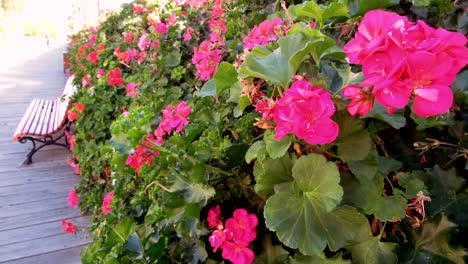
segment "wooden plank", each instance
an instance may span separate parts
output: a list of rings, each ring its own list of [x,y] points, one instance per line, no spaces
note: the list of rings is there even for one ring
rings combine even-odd
[[[0,183],[0,187],[3,187],[19,185],[38,182],[47,182],[67,177],[74,177],[73,173],[70,167],[66,167],[61,170],[56,170],[48,172],[44,172],[40,173],[30,171],[26,173],[22,173],[23,176],[19,176],[22,171],[18,171],[18,173],[7,175],[8,177],[1,178]]]
[[[49,126],[51,118],[51,117],[53,114],[54,109],[55,99],[53,100],[48,100],[48,108],[47,108],[45,117],[43,125],[40,133],[45,135],[49,133]]]
[[[0,231],[0,246],[41,238],[55,235],[59,235],[64,233],[61,226],[61,220],[57,220],[50,222],[24,227],[2,231]],[[80,229],[89,226],[89,218],[85,216],[78,217],[66,219],[68,221],[70,221]]]
[[[6,196],[1,198],[0,203],[0,208],[9,206],[9,207],[28,203],[37,202],[43,202],[45,203],[50,200],[55,200],[66,199],[68,195],[70,190],[73,187],[63,186],[65,187],[53,189],[34,192],[23,195],[22,194],[20,198],[16,195]]]
[[[32,264],[30,263],[39,264],[53,264],[58,262],[61,264],[81,264],[80,254],[85,249],[85,245],[69,248],[62,250],[55,251],[23,258],[5,262],[1,262],[4,264]]]
[[[1,207],[0,214],[0,219],[9,217],[14,216],[20,216],[29,213],[48,211],[48,210],[62,208],[68,206],[66,199],[52,199],[54,200],[42,201],[35,201],[33,202],[10,206],[6,205]]]
[[[31,240],[26,242],[18,243],[11,244],[0,247],[0,261],[6,261],[18,259],[31,256],[43,254],[48,252],[61,250],[69,248],[88,244],[90,241],[89,239],[85,239],[84,234],[80,232],[75,235],[69,234],[64,234]]]
[[[59,100],[61,99],[55,99],[54,101],[53,110],[53,114],[51,116],[50,122],[49,124],[48,131],[54,131],[55,129],[55,123],[57,119],[57,112],[59,108]]]
[[[47,190],[50,188],[59,188],[63,186],[72,186],[76,183],[76,179],[74,179],[66,177],[66,178],[50,182],[45,182],[47,183],[41,182],[29,183],[25,185],[23,185],[17,186],[19,185],[5,187],[1,187],[0,190],[0,197],[1,197],[18,194],[17,195],[30,192],[37,191]],[[2,213],[1,211],[0,214]]]
[[[15,133],[14,132],[14,136],[17,136],[21,134],[25,131],[28,130],[33,118],[34,118],[33,114],[36,109],[37,109],[39,101],[37,100],[33,100],[30,104],[18,126],[18,127]]]
[[[35,135],[41,135],[41,132],[43,124],[45,120],[46,115],[48,108],[49,102],[51,101],[47,100],[44,100],[43,103],[42,107],[39,110],[37,114],[39,117],[38,121],[36,121],[36,125],[35,130],[31,131],[29,131]]]
[[[0,231],[7,230],[39,224],[48,222],[61,220],[63,218],[67,218],[65,219],[81,216],[79,209],[73,208],[67,205],[67,206],[60,208],[50,209],[45,211],[35,212],[28,212],[20,217],[14,216],[2,218],[0,220]]]
[[[29,134],[30,133],[34,133],[41,116],[40,117],[40,112],[42,111],[44,103],[44,99],[38,99],[39,103],[38,101],[37,108],[33,109],[33,117],[29,123],[29,126],[25,128],[24,132]]]

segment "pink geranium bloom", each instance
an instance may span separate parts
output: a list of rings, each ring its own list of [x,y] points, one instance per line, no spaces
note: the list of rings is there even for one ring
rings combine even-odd
[[[453,61],[441,56],[437,56],[427,52],[418,52],[408,55],[407,61],[408,69],[408,76],[409,84],[413,90],[415,97],[413,107],[413,111],[416,115],[424,117],[432,116],[440,114],[447,113],[452,105],[453,101],[453,94],[448,85],[455,80],[455,76],[451,71]]]
[[[178,133],[182,132],[183,128],[189,123],[188,118],[191,112],[191,107],[184,102],[180,102],[175,108],[170,104],[163,111],[163,117],[160,123],[159,128],[166,132],[169,136],[175,128]]]
[[[110,70],[109,75],[107,79],[108,83],[112,86],[119,86],[124,84],[124,80],[122,78],[121,72],[120,68],[116,68],[112,70]]]
[[[74,188],[73,187],[70,191],[68,196],[67,199],[68,204],[72,207],[75,208],[77,207],[79,203],[79,199]]]
[[[394,30],[398,31],[411,24],[406,18],[394,13],[381,10],[373,10],[366,13],[358,28],[358,32],[355,34],[354,38],[345,45],[344,50],[347,55],[346,57],[349,63],[354,64],[359,64],[369,56],[376,52],[385,50],[389,39],[388,34]]]
[[[229,231],[222,228],[222,226],[217,229],[218,230],[213,231],[212,235],[208,238],[209,241],[211,246],[213,247],[213,252],[216,252],[218,248],[223,248],[225,242],[232,239],[232,233]]]
[[[90,81],[91,75],[89,74],[85,74],[87,75],[83,76],[82,81],[82,85],[83,87],[87,86],[91,84],[91,79]]]
[[[176,13],[172,13],[170,17],[167,19],[166,24],[170,27],[174,25],[177,21],[177,15]]]
[[[99,78],[100,77],[104,76],[105,75],[105,71],[102,69],[98,69],[96,76]]]
[[[134,98],[136,98],[138,94],[138,90],[135,83],[131,82],[126,85],[126,92],[127,96]]]
[[[101,211],[104,215],[108,215],[112,210],[111,203],[113,199],[114,193],[113,191],[109,193],[104,196],[101,209]]]
[[[166,25],[166,24],[162,22],[157,22],[159,23],[156,23],[154,27],[155,31],[161,34],[163,34],[163,35],[168,33],[168,25]]]
[[[127,33],[125,33],[124,36],[124,41],[127,43],[129,43],[133,41],[134,39],[134,34],[131,32]]]
[[[183,36],[184,41],[190,41],[192,38],[192,34],[193,32],[191,27],[187,27],[185,34]]]
[[[80,113],[84,111],[85,110],[85,106],[84,104],[79,102],[75,102],[73,105],[74,108]]]
[[[307,80],[297,80],[292,84],[290,88],[286,90],[283,97],[279,99],[273,113],[273,118],[276,123],[276,132],[275,139],[280,140],[286,135],[291,133],[311,144],[327,144],[335,140],[338,135],[339,129],[338,125],[331,118],[335,111],[335,108],[330,93],[317,86],[312,87]]]
[[[214,49],[213,50],[211,46],[215,44],[208,40],[204,40],[200,45],[199,49],[193,48],[194,54],[192,58],[192,63],[194,63],[196,67],[197,71],[195,75],[202,80],[206,81],[211,78],[217,70],[218,66],[222,59],[222,50],[218,49]]]
[[[128,155],[127,159],[125,164],[135,169],[136,173],[139,174],[141,168],[145,165],[152,165],[154,156],[154,153],[143,146],[140,145],[135,148],[135,153],[133,154]]]
[[[76,145],[75,139],[76,141],[76,135],[71,134],[69,131],[65,130],[65,135],[69,143],[69,149],[72,151]]]
[[[281,25],[283,21],[277,17],[272,21],[266,20],[261,23],[253,28],[249,34],[243,39],[244,48],[251,49],[258,45],[264,46],[271,42],[276,40],[277,36],[275,32],[275,28]]]
[[[152,40],[148,39],[148,37],[146,33],[142,35],[141,35],[140,39],[139,37],[138,47],[143,51],[147,49],[150,45]]]
[[[70,158],[68,159],[68,163],[73,169],[75,174],[80,174],[81,170],[79,166],[76,164],[72,158]]]
[[[95,51],[91,52],[88,55],[87,59],[94,64],[97,64],[98,62],[98,53]]]
[[[144,9],[141,5],[135,4],[133,4],[132,9],[134,13],[138,15],[143,13]]]
[[[256,233],[255,228],[258,224],[258,220],[255,214],[250,214],[244,209],[236,209],[233,214],[233,218],[228,219],[225,224],[226,229],[232,232],[234,241],[243,241],[249,243],[256,238]]]
[[[349,113],[353,116],[357,115],[364,116],[368,114],[372,110],[374,100],[373,96],[370,91],[369,87],[362,88],[357,85],[352,84],[344,88],[342,92],[345,97],[351,99],[351,102],[347,105],[347,109]]]
[[[255,257],[255,255],[253,251],[249,248],[248,248],[246,244],[242,242],[233,242],[225,241],[223,244],[223,250],[222,254],[223,258],[228,260],[232,262],[234,264],[248,264],[252,263]]]
[[[216,207],[212,208],[209,210],[207,219],[209,227],[212,228],[218,227],[219,225],[223,225],[222,224],[220,217],[220,207],[218,204]]]
[[[63,232],[68,233],[76,233],[77,229],[77,227],[70,221],[66,221],[63,217],[61,223],[61,224],[63,231]]]

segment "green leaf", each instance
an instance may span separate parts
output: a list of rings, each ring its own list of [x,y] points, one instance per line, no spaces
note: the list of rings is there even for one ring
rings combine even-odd
[[[382,194],[384,186],[384,176],[378,175],[372,180],[356,180],[349,176],[343,178],[346,197],[346,201],[351,202],[352,205],[362,209],[365,213],[370,215],[373,214],[383,222],[395,220],[393,218],[404,219],[407,205],[407,201],[400,193],[395,190],[394,195],[382,197]]]
[[[321,41],[321,39],[311,40],[300,33],[287,36],[278,40],[279,47],[272,52],[265,47],[261,46],[256,46],[246,58],[239,71],[245,75],[267,80],[274,84],[284,88],[287,88],[297,70],[302,62],[307,58],[307,54],[311,51],[312,45],[315,42]]]
[[[121,222],[113,226],[111,226],[111,230],[109,234],[108,239],[106,243],[109,243],[110,245],[114,245],[118,243],[122,244],[126,242],[131,233],[133,233],[134,226],[134,222],[128,218],[124,218]]]
[[[411,0],[412,4],[416,7],[418,8],[427,7],[431,4],[431,0]]]
[[[258,160],[255,162],[253,174],[254,174],[256,184],[255,185],[255,190],[260,197],[266,198],[273,193],[274,187],[275,185],[287,182],[293,182],[292,171],[294,160],[289,157],[289,155],[285,155],[278,159],[274,159],[268,158],[262,161]]]
[[[363,15],[367,12],[371,10],[378,9],[385,9],[392,6],[397,5],[398,5],[400,1],[398,0],[381,0],[377,1],[373,0],[354,0],[350,1],[350,5],[352,5],[352,7],[350,7],[351,14],[354,16],[358,16]],[[357,6],[357,11],[355,11],[356,9],[356,4]]]
[[[302,4],[297,6],[296,10],[296,14],[302,16],[310,17],[319,22],[319,27],[322,27],[327,20],[332,17],[344,16],[348,17],[349,13],[347,5],[347,1],[343,1],[339,0],[338,2],[332,2],[327,6],[323,6],[318,4],[314,1],[308,1]]]
[[[179,65],[181,60],[181,54],[177,51],[173,51],[164,56],[164,65],[167,67],[174,67]]]
[[[264,141],[262,140],[261,140],[253,143],[247,151],[245,155],[245,162],[246,160],[247,164],[250,164],[253,160],[258,159],[262,160],[265,159],[267,153],[266,149],[266,145]]]
[[[274,139],[275,133],[273,130],[269,129],[265,131],[264,136],[264,141],[266,146],[266,150],[270,157],[274,159],[282,157],[288,150],[292,142],[292,136],[290,135],[285,136],[284,138],[280,140],[276,140]]]
[[[349,260],[342,259],[341,253],[331,258],[327,258],[323,253],[318,254],[320,255],[312,256],[299,256],[291,257],[289,258],[290,262],[288,263],[293,264],[309,264],[313,263],[330,264],[344,264],[351,263],[351,261]]]
[[[265,235],[262,241],[262,249],[263,249],[262,253],[258,256],[256,256],[254,260],[254,264],[259,264],[268,263],[277,264],[284,263],[288,256],[289,256],[289,252],[285,250],[281,244],[277,245],[273,245],[271,239],[270,235]]]
[[[452,229],[457,226],[457,225],[449,221],[444,214],[438,224],[427,222],[422,225],[420,233],[415,235],[416,245],[416,250],[425,250],[437,255],[439,255],[452,261],[457,264],[465,264],[464,256],[468,255],[466,251],[462,248],[454,248],[449,245],[449,237],[448,233],[450,229]]]
[[[333,144],[337,145],[338,149],[337,153],[343,161],[364,160],[368,155],[371,149],[371,139],[368,133],[364,128],[364,122],[358,118],[350,116],[346,111],[337,111],[333,117],[333,118],[338,124],[340,128],[339,136]]]
[[[396,129],[400,129],[406,125],[406,119],[404,116],[404,110],[400,109],[395,111],[394,113],[390,114],[387,113],[385,108],[379,104],[377,102],[373,107],[370,113],[363,117],[365,118],[374,118],[385,122],[391,126]]]
[[[188,203],[199,203],[201,207],[206,206],[207,202],[211,197],[215,195],[215,191],[213,187],[205,184],[197,183],[190,182],[180,177],[177,177],[174,183],[170,188],[170,192],[177,192],[184,191],[184,200]]]
[[[237,77],[238,75],[236,70],[234,66],[231,64],[223,61],[220,64],[217,71],[213,77],[215,81],[216,87],[216,95],[220,97],[223,93],[223,92],[229,89],[234,85],[239,85]]]
[[[413,173],[404,172],[402,173],[398,173],[396,176],[398,180],[398,184],[405,188],[405,193],[404,197],[407,199],[411,199],[416,197],[416,195],[419,191],[423,191],[423,193],[427,194],[427,188],[424,184],[424,182],[415,176],[414,177]]]
[[[275,194],[267,200],[264,212],[266,225],[271,231],[276,231],[278,237],[286,246],[299,249],[303,254],[312,255],[320,253],[327,244],[333,251],[343,246],[345,242],[352,239],[357,235],[356,231],[362,223],[366,222],[365,218],[353,208],[345,207],[332,211],[342,200],[343,190],[339,184],[340,178],[336,165],[332,162],[327,161],[323,156],[316,154],[311,154],[300,157],[293,166],[292,174],[299,192],[282,191]]]
[[[212,79],[210,79],[204,84],[201,90],[196,93],[197,96],[202,97],[207,97],[207,96],[211,97],[215,97],[216,95],[216,81]]]
[[[414,120],[417,125],[416,129],[420,131],[433,127],[450,126],[455,124],[455,113],[451,112],[447,114],[431,117],[421,117],[417,116],[412,112],[410,116]]]
[[[123,247],[128,253],[129,257],[133,260],[138,260],[143,258],[143,249],[142,244],[140,239],[136,233],[132,233],[128,238]]]
[[[397,256],[393,253],[398,245],[394,243],[384,242],[380,242],[380,237],[371,237],[368,239],[355,244],[351,247],[351,251],[353,260],[353,263],[372,264],[392,264],[397,263]]]

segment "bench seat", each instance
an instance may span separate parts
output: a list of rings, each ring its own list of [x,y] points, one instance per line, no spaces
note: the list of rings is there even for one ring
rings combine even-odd
[[[32,163],[32,155],[44,146],[53,144],[69,148],[68,141],[65,137],[65,144],[56,141],[65,136],[65,130],[69,130],[69,122],[67,118],[67,111],[69,107],[71,98],[75,92],[75,88],[73,84],[73,80],[74,76],[70,76],[66,83],[62,96],[58,98],[48,99],[33,99],[18,125],[13,136],[13,140],[21,143],[25,143],[29,140],[33,143],[33,148],[28,155],[25,163],[28,164]],[[36,142],[42,143],[43,144],[36,148]]]

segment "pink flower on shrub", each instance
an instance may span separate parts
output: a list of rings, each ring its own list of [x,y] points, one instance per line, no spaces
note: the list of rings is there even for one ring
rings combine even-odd
[[[192,38],[193,29],[191,27],[187,27],[186,31],[183,36],[183,40],[186,41],[190,41]]]
[[[126,92],[127,96],[134,98],[136,98],[138,94],[138,90],[135,83],[131,82],[126,85]]]
[[[261,114],[263,119],[267,121],[273,119],[273,114],[276,103],[273,99],[269,99],[267,100],[260,100],[256,102],[255,108],[256,112],[257,112]]]
[[[135,169],[136,173],[139,174],[141,168],[145,165],[152,165],[154,156],[155,154],[151,151],[143,146],[140,145],[135,148],[135,153],[133,154],[128,155],[127,159],[125,164],[129,166],[134,169]]]
[[[147,49],[150,45],[152,40],[148,39],[148,37],[146,33],[142,35],[141,35],[140,39],[139,37],[138,47],[143,51]]]
[[[277,36],[275,32],[275,28],[281,25],[283,21],[277,17],[272,21],[266,20],[261,23],[253,28],[250,32],[243,40],[244,48],[251,49],[258,45],[264,46],[273,41],[277,40]]]
[[[252,263],[255,257],[254,253],[249,247],[248,249],[248,244],[243,241],[234,241],[236,242],[225,241],[223,245],[223,250],[222,254],[223,258],[228,260],[235,264],[248,264]]]
[[[68,221],[63,218],[62,217],[61,224],[63,232],[68,233],[76,233],[77,229],[77,227],[70,221]]]
[[[273,118],[276,123],[276,132],[275,139],[280,140],[288,134],[294,134],[299,138],[304,140],[310,144],[327,144],[334,141],[338,135],[339,127],[331,118],[335,111],[335,108],[330,93],[317,86],[311,86],[308,80],[302,79],[294,82],[289,89],[285,91],[283,96],[278,101],[273,113]]]
[[[167,25],[163,22],[159,22],[154,25],[154,28],[156,32],[161,34],[163,35],[168,33],[168,29],[169,29]]]
[[[76,141],[76,135],[71,134],[69,131],[65,130],[65,135],[68,141],[69,145],[69,149],[72,151],[76,145],[75,139]]]
[[[74,188],[73,187],[70,191],[68,196],[67,199],[68,204],[72,207],[75,208],[77,207],[79,203],[79,199]]]
[[[163,117],[159,125],[159,127],[169,135],[171,134],[174,129],[178,132],[182,132],[183,128],[189,123],[188,118],[191,112],[191,107],[189,106],[183,101],[178,104],[175,108],[171,104],[166,107],[163,111]]]
[[[124,84],[124,80],[122,79],[121,72],[120,68],[116,68],[112,70],[110,70],[108,78],[107,77],[107,82],[112,86],[120,86]]]
[[[68,163],[73,169],[75,174],[80,174],[81,170],[80,168],[75,162],[72,158],[70,158],[68,159]]]
[[[219,49],[211,49],[212,42],[205,40],[200,45],[199,49],[193,48],[194,54],[192,58],[192,63],[194,63],[196,67],[197,71],[195,75],[202,80],[206,81],[211,78],[217,70],[220,63],[222,59],[222,51]]]
[[[131,43],[134,39],[134,34],[131,32],[127,32],[129,33],[125,33],[124,36],[124,42],[129,43]]]
[[[166,21],[167,26],[171,27],[172,26],[177,22],[177,15],[176,13],[172,13],[171,15]]]
[[[98,53],[95,51],[91,52],[90,52],[87,57],[88,61],[92,62],[93,64],[97,64],[98,62]]]
[[[104,196],[102,204],[101,211],[104,215],[108,215],[112,210],[111,203],[113,199],[114,194],[113,190],[112,192],[110,192]]]
[[[250,214],[244,209],[236,209],[233,214],[233,218],[228,219],[223,228],[222,223],[217,223],[217,228],[208,239],[211,245],[214,249],[213,252],[216,252],[218,248],[222,248],[222,254],[223,258],[229,260],[235,264],[249,264],[253,262],[255,256],[253,251],[248,246],[256,237],[255,227],[257,226],[258,222],[256,215]],[[214,210],[212,216],[217,214],[218,205]],[[212,221],[208,220],[209,224]]]
[[[424,117],[439,115],[448,112],[453,102],[453,94],[449,86],[456,79],[456,73],[468,63],[468,50],[465,46],[467,39],[462,34],[448,31],[444,29],[435,29],[420,21],[414,23],[410,22],[405,18],[394,13],[378,10],[366,13],[358,31],[353,39],[345,45],[344,50],[347,54],[347,58],[350,63],[362,64],[363,73],[366,79],[359,85],[365,87],[373,87],[372,92],[379,103],[386,107],[389,113],[398,108],[403,108],[413,100],[413,114]]]
[[[133,4],[132,9],[134,13],[138,15],[143,13],[144,9],[141,5],[135,4]]]
[[[215,207],[210,209],[208,213],[207,222],[208,220],[208,226],[211,228],[215,228],[220,225],[222,225],[222,223],[220,217],[220,206],[218,205]]]
[[[86,74],[86,75],[82,77],[82,84],[83,88],[85,86],[87,86],[91,84],[91,79],[90,81],[91,76],[90,74]]]
[[[105,75],[105,71],[102,69],[98,69],[96,76],[99,78],[100,77],[104,76]]]
[[[347,105],[347,109],[349,113],[353,116],[357,115],[364,116],[368,114],[372,109],[374,100],[373,96],[369,87],[362,88],[357,85],[352,84],[344,88],[342,92],[345,97],[351,99],[351,102]]]

